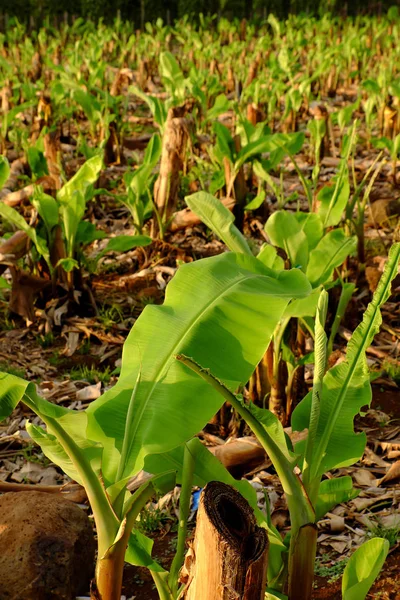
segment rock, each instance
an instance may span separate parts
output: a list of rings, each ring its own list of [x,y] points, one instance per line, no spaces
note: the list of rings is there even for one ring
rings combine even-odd
[[[72,600],[79,594],[88,591],[94,567],[95,544],[92,526],[86,514],[77,506],[69,501],[51,494],[33,491],[31,492],[7,493],[0,497],[0,600]]]

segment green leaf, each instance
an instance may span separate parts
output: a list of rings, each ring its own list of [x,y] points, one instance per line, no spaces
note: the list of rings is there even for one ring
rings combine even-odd
[[[78,261],[72,258],[61,258],[57,263],[57,267],[61,266],[65,271],[69,273],[70,272],[74,270],[72,269],[79,269],[79,265]]]
[[[163,571],[162,567],[151,557],[151,553],[154,542],[149,538],[136,529],[131,532],[125,556],[125,562],[137,566],[143,566],[158,572]]]
[[[41,448],[46,457],[57,465],[72,479],[82,485],[84,484],[79,471],[74,463],[65,451],[56,436],[41,428],[31,423],[27,423],[26,428],[29,435]],[[94,470],[98,473],[101,471],[100,462],[102,450],[100,446],[93,443],[86,439],[85,434],[86,423],[87,421],[85,413],[83,412],[74,412],[69,415],[69,419],[72,427],[70,432],[81,452],[83,452]],[[62,413],[56,415],[56,419],[61,419],[65,415]],[[66,422],[64,417],[64,423]]]
[[[222,204],[222,202],[207,192],[201,191],[185,197],[185,200],[188,206],[226,245],[232,252],[238,252],[251,255],[251,251],[244,236],[234,224],[234,217],[231,211]]]
[[[322,518],[326,513],[339,504],[343,502],[346,502],[358,496],[361,490],[356,490],[353,486],[352,478],[349,476],[344,476],[342,477],[335,477],[331,479],[327,479],[321,482],[319,487],[317,504],[316,505],[316,521]]]
[[[222,162],[223,157],[227,157],[232,164],[234,161],[234,150],[233,139],[230,133],[228,128],[217,121],[218,122],[214,122],[213,127],[217,137],[217,144],[216,148],[219,154],[219,160]]]
[[[301,132],[287,134],[281,133],[272,134],[271,141],[276,147],[283,148],[285,152],[289,151],[291,155],[297,154],[301,150],[304,143],[305,137],[305,133]]]
[[[378,576],[386,559],[389,549],[389,544],[388,540],[381,538],[373,538],[360,546],[352,555],[344,571],[342,581],[342,594],[343,600],[364,600],[366,597],[373,583]]]
[[[25,393],[28,383],[22,379],[8,373],[0,372],[0,422],[11,415],[11,414],[22,398]]]
[[[155,167],[160,157],[162,148],[162,144],[160,136],[157,134],[153,134],[146,148],[145,153],[143,159],[143,163],[152,169]]]
[[[305,271],[308,263],[308,245],[307,238],[301,226],[293,214],[283,210],[279,210],[272,214],[265,226],[265,230],[273,244],[278,247],[284,249],[290,261],[292,267],[298,267]]]
[[[76,89],[73,93],[73,97],[76,102],[81,106],[88,120],[94,123],[100,118],[101,105],[92,94],[88,93],[81,89]]]
[[[263,204],[265,200],[266,194],[264,190],[261,190],[259,194],[248,203],[244,208],[244,210],[250,211],[252,210],[256,210]]]
[[[97,228],[95,224],[88,221],[80,221],[77,231],[75,241],[75,245],[86,245],[92,243],[93,241],[107,237],[105,232],[102,230]]]
[[[354,418],[363,406],[369,406],[371,399],[371,391],[369,373],[365,352],[370,345],[382,321],[380,309],[391,293],[391,283],[396,275],[400,258],[400,243],[392,245],[385,269],[372,300],[364,314],[363,321],[355,330],[347,346],[346,360],[329,370],[324,377],[322,395],[320,402],[320,414],[311,467],[314,477],[321,476],[331,469],[350,465],[357,461],[363,453],[366,441],[365,433],[354,433]],[[310,409],[310,393],[296,408],[292,416],[292,430],[301,431],[309,427]],[[300,452],[300,446],[296,446],[296,452]]]
[[[258,261],[259,260],[267,267],[277,271],[281,271],[284,270],[284,262],[282,258],[278,255],[275,247],[269,244],[265,243],[261,248],[257,257]]]
[[[267,409],[264,409],[257,406],[252,402],[249,402],[246,407],[252,416],[255,417],[262,426],[264,430],[277,446],[282,454],[290,464],[294,465],[296,461],[296,457],[288,447],[287,440],[283,427],[277,416]]]
[[[323,236],[324,231],[323,228],[323,224],[321,218],[318,214],[310,212],[308,213],[298,211],[297,213],[292,213],[300,225],[306,236],[308,242],[308,246],[310,251],[314,249],[317,245]]]
[[[219,481],[235,487],[246,499],[254,510],[257,520],[259,524],[265,523],[265,517],[258,507],[257,500],[257,495],[254,488],[244,479],[240,481],[235,479],[223,465],[202,443],[198,438],[193,438],[186,445],[195,462],[193,478],[193,485],[202,488],[211,481]],[[177,484],[181,485],[183,477],[183,461],[185,444],[182,445],[167,452],[159,454],[153,454],[146,456],[144,464],[145,471],[156,475],[174,469],[177,473]],[[281,546],[283,546],[282,540],[279,540]]]
[[[185,81],[184,76],[180,67],[174,56],[171,52],[160,52],[159,74],[164,81],[165,86],[172,95],[176,95],[179,99],[183,99],[185,87]]]
[[[78,171],[57,193],[57,200],[62,204],[68,203],[75,193],[78,192],[84,196],[89,186],[94,184],[98,178],[103,165],[103,160],[102,156],[98,155],[86,161]]]
[[[211,194],[214,194],[225,186],[225,176],[224,171],[222,168],[221,170],[213,172],[210,182],[209,190]]]
[[[27,157],[29,165],[33,174],[35,178],[38,178],[48,174],[48,170],[47,163],[44,153],[37,148],[33,146],[27,149]]]
[[[1,202],[0,203],[0,215],[6,220],[14,225],[19,229],[25,232],[34,244],[39,254],[44,257],[48,265],[51,266],[50,255],[46,241],[44,239],[37,235],[36,230],[32,227],[28,225],[22,215],[15,209]]]
[[[128,495],[128,498],[124,506],[124,519],[121,524],[113,545],[117,544],[125,532],[126,527],[131,530],[140,512],[144,507],[153,495],[158,494],[164,495],[175,487],[176,476],[176,472],[163,472],[142,484],[132,495]],[[127,549],[125,553],[125,560],[131,564],[139,566],[146,566],[150,569],[157,572],[164,571],[162,567],[151,558],[151,551],[153,542],[133,527],[130,536]]]
[[[73,411],[51,403],[37,396],[34,385],[18,377],[4,373],[0,373],[0,421],[10,415],[19,402],[28,398],[35,411],[47,425],[48,431],[28,423],[27,429],[32,438],[41,446],[46,456],[62,468],[65,473],[78,482],[82,482],[80,474],[60,443],[57,432],[52,430],[55,425],[73,437],[76,447],[85,454],[86,459],[94,469],[100,471],[100,458],[102,449],[96,444],[87,440],[85,433],[87,420],[85,412],[81,411]]]
[[[320,293],[321,292],[320,287],[316,287],[312,292],[307,298],[294,299],[288,306],[285,311],[284,317],[293,317],[297,318],[310,317],[314,317],[316,313],[316,310]]]
[[[146,246],[152,243],[152,238],[148,236],[142,235],[119,235],[110,239],[101,254],[111,251],[120,252],[126,252],[136,247],[142,246]]]
[[[257,157],[261,154],[267,152],[271,150],[271,136],[267,136],[251,142],[241,149],[237,156],[235,164],[235,169],[237,170],[246,162]]]
[[[25,401],[36,414],[40,416],[47,426],[47,431],[28,422],[26,426],[29,434],[35,442],[39,444],[46,456],[57,465],[71,478],[84,486],[90,497],[93,510],[97,509],[97,518],[109,528],[117,527],[118,523],[110,514],[106,514],[110,509],[108,504],[102,505],[105,499],[99,480],[101,472],[101,458],[103,451],[100,445],[92,442],[86,437],[87,417],[85,411],[73,411],[48,402],[39,397],[36,393],[34,385],[12,375],[0,373],[0,417],[4,418],[13,410],[19,401]],[[127,552],[127,560],[135,564],[160,570],[159,565],[150,557],[152,542],[139,532],[135,532],[131,536]]]
[[[12,287],[10,283],[2,276],[0,276],[0,290],[3,289],[11,289]]]
[[[381,93],[381,89],[379,85],[375,80],[371,79],[368,79],[363,82],[362,81],[362,86],[368,93],[373,94],[379,96]]]
[[[270,590],[272,589],[268,588],[267,587],[264,600],[288,600],[288,596],[279,592],[275,590]]]
[[[313,287],[329,282],[331,279],[335,268],[343,264],[344,260],[356,250],[357,244],[357,237],[347,237],[342,229],[334,229],[326,234],[317,245],[310,253],[306,274]]]
[[[251,142],[241,149],[237,156],[235,167],[237,171],[246,161],[251,160],[266,152],[277,153],[275,157],[269,156],[273,167],[277,166],[286,153],[290,152],[292,155],[299,152],[304,142],[304,133],[300,132],[292,134],[275,134],[263,136],[256,140]]]
[[[142,235],[130,236],[132,235],[120,235],[110,239],[105,247],[95,258],[96,263],[108,252],[112,251],[117,252],[126,252],[132,250],[133,248],[146,246],[152,243],[152,239],[148,236]]]
[[[165,124],[167,117],[167,109],[165,103],[160,99],[146,94],[136,86],[130,86],[129,91],[145,101],[149,108],[154,118],[154,121],[159,125],[162,131]]]
[[[307,295],[311,289],[302,272],[296,271],[284,271],[279,274],[266,268],[253,257],[240,254],[226,253],[218,256],[181,266],[167,288],[164,306],[147,306],[135,324],[125,343],[120,378],[116,386],[90,405],[87,411],[89,419],[88,435],[90,439],[100,441],[104,446],[103,474],[109,484],[114,480],[121,451],[127,412],[139,370],[141,377],[135,398],[132,430],[133,442],[127,462],[127,472],[134,473],[141,469],[146,454],[164,452],[179,445],[199,431],[220,406],[221,398],[218,392],[209,389],[207,384],[174,359],[175,355],[181,353],[191,356],[213,372],[232,389],[246,382],[266,350],[271,336],[291,297]]]
[[[64,230],[67,248],[67,253],[69,258],[73,258],[75,250],[76,236],[81,222],[85,213],[86,202],[83,193],[77,190],[70,196],[69,196],[67,201],[60,204],[60,211],[61,219]]]
[[[376,138],[372,139],[372,143],[375,148],[380,149],[386,149],[392,154],[394,147],[394,145],[393,140],[389,139],[386,137],[382,137],[380,138]]]
[[[206,114],[206,119],[212,121],[218,118],[222,113],[227,112],[230,108],[230,102],[225,94],[219,94],[216,98],[213,107],[208,110]]]
[[[344,210],[349,200],[350,194],[350,189],[347,166],[344,170],[343,175],[339,175],[337,183],[334,185],[328,185],[323,187],[318,194],[317,199],[320,204],[318,209],[318,213],[322,220],[325,228],[336,225],[340,222]]]
[[[9,163],[6,157],[0,155],[0,189],[3,187],[7,180],[9,176],[10,172],[10,168]]]
[[[35,187],[34,195],[31,201],[32,204],[35,208],[42,219],[45,225],[47,230],[50,234],[53,229],[59,222],[59,207],[57,202],[52,196],[45,194],[41,188]]]

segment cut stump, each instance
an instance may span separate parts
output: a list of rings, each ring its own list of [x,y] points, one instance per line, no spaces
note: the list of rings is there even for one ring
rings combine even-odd
[[[205,488],[201,496],[198,513],[196,531],[193,548],[188,552],[182,572],[182,580],[186,585],[180,597],[185,600],[262,600],[265,594],[268,552],[268,539],[266,530],[257,526],[254,513],[247,501],[234,488],[219,482],[210,482]]]

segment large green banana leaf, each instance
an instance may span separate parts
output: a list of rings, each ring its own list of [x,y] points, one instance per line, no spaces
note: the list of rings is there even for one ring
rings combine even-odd
[[[88,439],[100,442],[105,449],[102,464],[102,473],[108,485],[115,481],[124,436],[128,410],[130,405],[129,444],[122,476],[126,477],[141,470],[146,454],[165,452],[178,446],[198,432],[221,406],[221,396],[174,358],[179,352],[189,356],[207,368],[233,390],[246,383],[265,351],[275,328],[291,299],[307,295],[311,288],[303,273],[298,270],[275,272],[265,267],[255,258],[239,254],[227,253],[181,267],[168,287],[165,301],[162,306],[147,306],[135,324],[124,346],[121,375],[117,385],[88,407]],[[138,382],[133,396],[132,392]]]

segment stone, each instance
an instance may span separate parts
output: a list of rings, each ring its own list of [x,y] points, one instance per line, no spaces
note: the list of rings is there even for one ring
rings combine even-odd
[[[90,582],[94,572],[95,543],[92,525],[83,510],[68,500],[49,493],[32,491],[9,493],[0,496],[0,600],[75,600],[76,596],[89,590]]]

